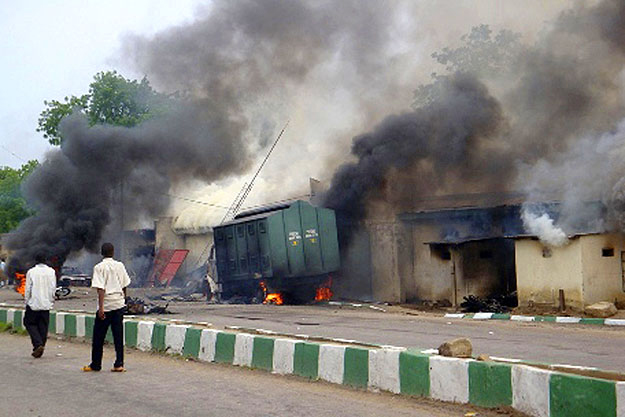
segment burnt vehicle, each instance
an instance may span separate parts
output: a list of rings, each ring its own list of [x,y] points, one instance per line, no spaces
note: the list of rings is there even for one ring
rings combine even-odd
[[[222,299],[229,298],[236,295],[243,296],[266,298],[267,293],[280,293],[290,302],[301,302],[315,298],[315,293],[320,286],[332,279],[330,274],[339,270],[340,264],[335,212],[330,209],[315,207],[304,201],[299,200],[289,204],[264,207],[239,214],[231,221],[214,227],[215,253],[215,261],[217,273],[217,283]]]

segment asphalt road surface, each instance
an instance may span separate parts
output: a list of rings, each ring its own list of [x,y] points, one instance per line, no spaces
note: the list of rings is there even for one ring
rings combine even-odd
[[[24,336],[0,334],[0,373],[2,377],[3,398],[0,404],[0,416],[65,416],[245,416],[368,416],[457,417],[476,411],[483,417],[506,416],[510,414],[459,405],[448,404],[422,399],[404,398],[384,393],[363,392],[321,382],[310,382],[299,378],[274,375],[264,372],[223,365],[194,362],[176,358],[127,350],[126,362],[128,372],[121,374],[106,371],[106,365],[113,361],[114,351],[106,348],[103,371],[98,373],[81,373],[81,366],[87,364],[91,345],[50,339],[44,357],[34,360],[30,355],[29,339]]]
[[[402,313],[385,306],[387,313],[367,308],[351,308],[331,306],[211,305],[201,302],[172,302],[168,308],[176,314],[149,317],[156,318],[161,317],[211,322],[216,329],[231,326],[264,329],[287,333],[351,339],[364,342],[426,349],[435,348],[445,341],[459,337],[467,337],[472,341],[474,353],[549,363],[597,367],[603,369],[625,372],[625,327],[544,323],[528,323],[492,320],[484,321],[447,319],[438,314],[414,312]],[[95,308],[95,294],[92,289],[77,288],[70,299],[58,301],[54,307],[58,309],[78,309],[93,312]],[[18,293],[5,289],[0,291],[0,301],[18,303],[21,299]],[[141,290],[131,289],[130,295],[142,295]]]

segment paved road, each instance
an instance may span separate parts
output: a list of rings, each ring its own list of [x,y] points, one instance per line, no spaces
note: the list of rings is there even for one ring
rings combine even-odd
[[[468,337],[473,343],[474,353],[544,362],[598,367],[607,370],[625,371],[624,347],[625,343],[625,328],[619,327],[546,323],[524,323],[492,320],[482,322],[467,320],[448,319],[430,314],[411,315],[380,312],[368,309],[341,308],[329,306],[220,305],[209,305],[203,302],[183,303],[170,303],[170,309],[177,314],[162,317],[208,321],[218,328],[229,325],[266,329],[281,332],[345,338],[366,342],[408,347],[435,348],[445,341],[458,337]],[[85,289],[75,291],[80,297],[57,302],[56,308],[81,309],[93,312],[95,295],[85,295]],[[4,289],[0,294],[0,301],[15,302],[19,300],[19,295]]]
[[[312,383],[299,378],[278,376],[263,372],[229,366],[194,362],[129,350],[126,359],[128,372],[121,374],[105,372],[85,374],[79,371],[89,356],[90,348],[88,344],[50,340],[43,358],[36,360],[29,357],[28,337],[0,334],[0,370],[2,377],[2,400],[0,407],[0,416],[99,416],[277,416],[368,416],[459,417],[476,408],[407,398],[385,394],[358,391],[320,382]],[[507,415],[485,410],[478,410],[480,416],[499,417]],[[113,360],[113,352],[109,349],[105,353],[105,363]]]

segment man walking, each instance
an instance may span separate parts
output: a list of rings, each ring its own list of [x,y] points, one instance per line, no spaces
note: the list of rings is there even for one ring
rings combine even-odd
[[[130,279],[123,263],[113,259],[114,247],[111,243],[104,243],[101,248],[103,260],[94,267],[91,287],[97,288],[98,298],[98,306],[93,331],[91,364],[82,368],[84,372],[100,371],[102,359],[104,342],[109,326],[111,327],[116,353],[116,360],[111,371],[116,372],[124,372],[123,321],[123,314],[125,306],[126,287],[130,284]]]
[[[49,312],[53,306],[56,287],[56,277],[54,269],[45,264],[45,256],[42,254],[36,254],[35,259],[36,265],[27,271],[25,289],[25,313],[23,321],[24,325],[30,336],[33,347],[32,357],[39,358],[43,355],[47,338],[49,322],[50,317]]]

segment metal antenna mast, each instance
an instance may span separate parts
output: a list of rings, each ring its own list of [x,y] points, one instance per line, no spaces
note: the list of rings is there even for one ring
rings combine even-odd
[[[269,150],[267,154],[252,178],[249,183],[245,183],[243,187],[237,196],[226,214],[222,220],[222,224],[231,218],[235,217],[245,200],[248,196],[253,186],[256,179],[272,153],[281,138],[287,127],[290,121],[287,121],[285,125],[279,134]]]

